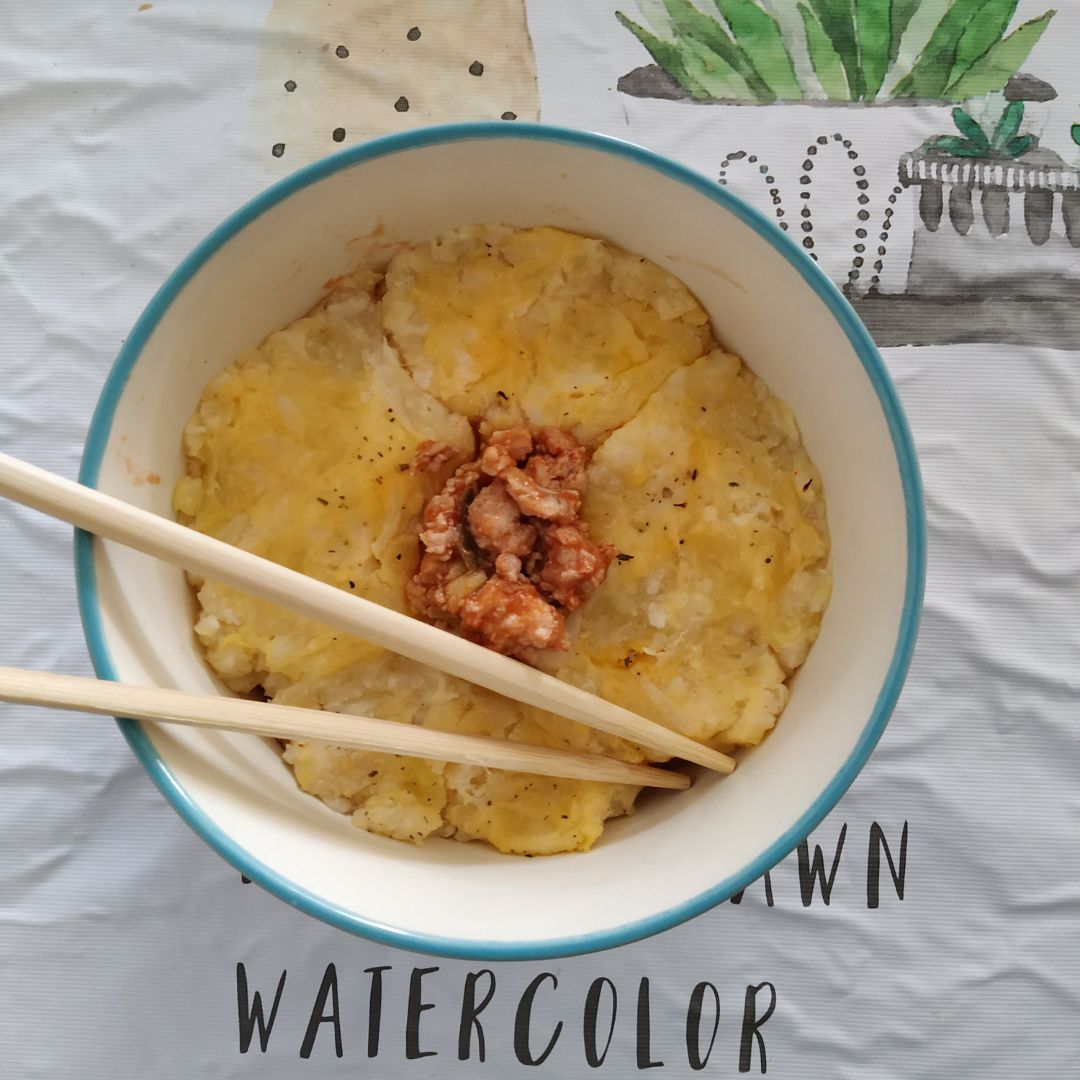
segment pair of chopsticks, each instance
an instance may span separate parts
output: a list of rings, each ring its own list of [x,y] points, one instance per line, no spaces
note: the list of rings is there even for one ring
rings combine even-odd
[[[731,758],[630,711],[477,644],[307,576],[9,456],[0,454],[0,494],[79,528],[258,597],[495,692],[655,750],[729,774],[736,765]],[[283,738],[310,738],[361,749],[548,775],[669,788],[687,788],[690,779],[680,774],[592,755],[573,753],[483,737],[441,732],[407,724],[227,698],[0,668],[0,699],[96,713],[249,732]]]

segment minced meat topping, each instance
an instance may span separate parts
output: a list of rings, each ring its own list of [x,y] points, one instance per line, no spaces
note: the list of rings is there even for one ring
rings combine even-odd
[[[477,460],[462,464],[424,508],[419,532],[423,553],[418,570],[406,589],[412,606],[420,614],[500,653],[515,654],[537,649],[566,650],[565,613],[578,609],[603,581],[617,550],[611,545],[592,541],[580,514],[585,482],[586,451],[571,434],[556,427],[516,428],[493,432],[481,446]],[[423,470],[451,460],[457,450],[426,442],[417,450],[416,467]]]

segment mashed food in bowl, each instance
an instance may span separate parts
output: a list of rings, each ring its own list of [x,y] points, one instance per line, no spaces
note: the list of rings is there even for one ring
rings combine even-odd
[[[475,226],[400,250],[384,272],[361,271],[337,282],[314,311],[240,356],[208,385],[183,437],[188,470],[173,495],[177,516],[192,527],[381,604],[440,623],[724,751],[761,742],[787,703],[789,677],[806,660],[832,589],[824,495],[791,411],[738,359],[718,347],[705,312],[681,282],[655,264],[604,242],[549,228]],[[232,690],[276,701],[642,761],[653,754],[635,745],[496,695],[211,581],[194,580],[200,610],[194,630],[210,665]],[[559,780],[293,741],[283,751],[300,787],[373,833],[416,842],[434,836],[485,841],[504,852],[530,855],[589,850],[608,819],[632,812],[637,788],[596,782]]]

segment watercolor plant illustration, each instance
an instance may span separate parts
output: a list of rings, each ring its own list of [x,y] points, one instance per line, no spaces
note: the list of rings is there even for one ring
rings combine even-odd
[[[1033,135],[1018,133],[1024,114],[1024,102],[1015,101],[1008,104],[999,114],[995,122],[985,125],[968,112],[959,107],[953,109],[952,116],[955,125],[960,134],[939,136],[924,145],[925,150],[942,152],[958,158],[1009,160],[1018,158],[1032,148],[1036,140]]]
[[[953,231],[960,236],[969,236],[976,218],[972,203],[973,194],[979,192],[986,233],[991,239],[1012,233],[1010,207],[1015,200],[1023,204],[1023,229],[1030,244],[1039,248],[1052,243],[1054,221],[1060,213],[1065,241],[1072,249],[1080,246],[1080,177],[1057,152],[1038,146],[1035,136],[1018,133],[1025,114],[1023,102],[1007,102],[1000,93],[973,104],[971,110],[953,109],[953,121],[961,134],[938,136],[900,159],[900,182],[919,189],[918,215],[928,234],[937,234],[946,204]],[[981,253],[988,261],[978,273],[1009,273],[1022,268],[1030,278],[1035,264],[1019,266],[1017,252],[1010,250],[1005,261],[1001,251],[988,249]],[[913,258],[912,268],[917,270],[919,259]]]
[[[772,15],[759,0],[711,0],[716,14],[706,12],[704,0],[639,0],[642,23],[617,10],[615,18],[643,44],[658,69],[640,69],[620,80],[620,90],[640,96],[688,97],[694,100],[764,104],[779,101],[815,101],[878,103],[914,101],[959,102],[1002,90],[1025,61],[1056,13],[1052,9],[1008,32],[1019,0],[771,0]],[[655,76],[668,83],[667,93]]]
[[[1076,350],[1080,343],[1080,170],[1024,129],[1026,103],[1000,91],[952,110],[954,132],[938,134],[899,156],[898,173],[890,189],[877,189],[884,202],[876,219],[867,162],[851,131],[801,132],[805,157],[795,185],[789,190],[767,158],[747,145],[725,151],[717,179],[722,186],[739,183],[745,196],[759,198],[762,187],[767,190],[778,227],[794,236],[811,258],[821,262],[881,346],[946,345],[972,342],[1034,344]],[[855,185],[854,219],[815,221],[819,179],[831,182],[849,172]],[[836,245],[850,225],[852,242],[850,263],[846,268]],[[1055,96],[1052,86],[1044,85],[1043,101]],[[1080,146],[1079,122],[1070,136]],[[910,228],[910,248],[903,234]],[[784,197],[797,191],[798,201]]]

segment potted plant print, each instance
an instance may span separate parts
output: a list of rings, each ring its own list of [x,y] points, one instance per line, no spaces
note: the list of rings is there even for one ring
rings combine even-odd
[[[619,89],[634,96],[680,98],[713,103],[763,104],[812,101],[872,105],[924,102],[960,102],[1002,90],[1023,64],[1054,16],[1052,9],[1008,32],[1018,0],[773,0],[773,14],[756,0],[713,0],[715,16],[688,0],[640,0],[642,23],[617,10],[616,19],[640,41],[655,64],[620,78]]]
[[[935,137],[900,159],[900,183],[917,191],[917,217],[907,289],[909,294],[939,295],[999,292],[1011,295],[1074,296],[1080,276],[1080,261],[1075,250],[1080,244],[1080,175],[1055,151],[1039,146],[1035,137],[1020,131],[1024,116],[1023,102],[1008,102],[999,93],[966,110],[953,109],[956,133]]]

